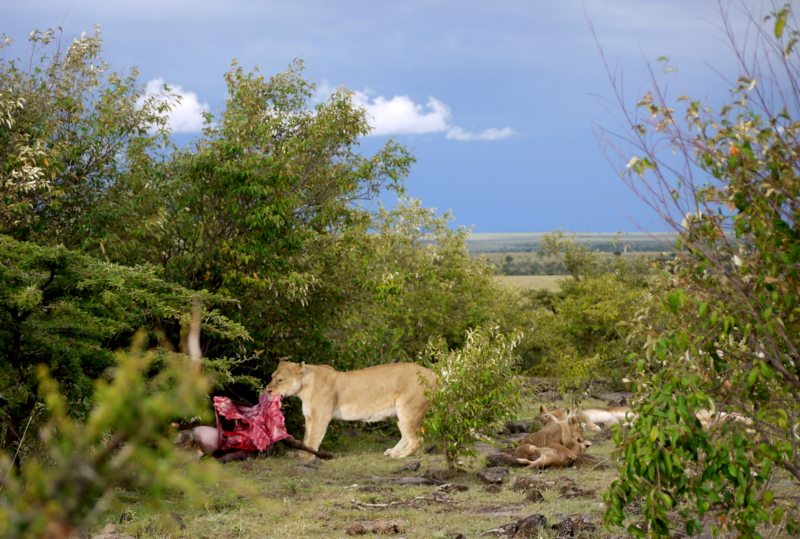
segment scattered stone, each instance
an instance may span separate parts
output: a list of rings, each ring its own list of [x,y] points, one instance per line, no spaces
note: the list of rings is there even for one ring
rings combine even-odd
[[[482,442],[475,442],[472,447],[479,452],[490,452],[495,451],[496,447],[494,445]]]
[[[544,497],[540,491],[535,489],[529,489],[526,493],[524,498],[527,502],[532,503],[539,503],[544,502]]]
[[[530,432],[521,432],[523,433],[514,434],[510,436],[506,439],[507,442],[515,446],[519,444],[519,442],[530,434]],[[533,429],[534,431],[539,429]]]
[[[487,464],[492,467],[505,466],[520,466],[516,459],[512,454],[505,452],[496,452],[487,455],[486,460]]]
[[[345,533],[349,535],[363,535],[367,533],[367,529],[362,523],[355,522],[348,525],[345,530]]]
[[[501,483],[503,479],[509,472],[506,467],[499,466],[490,468],[489,468],[476,474],[479,479],[487,483],[493,484],[497,484]]]
[[[557,537],[574,537],[574,522],[568,518],[564,520],[553,526],[553,528],[558,530],[557,533]]]
[[[582,489],[573,484],[566,484],[561,487],[561,497],[565,499],[580,498],[590,498],[595,497],[597,493],[594,490]]]
[[[518,422],[509,422],[505,424],[505,433],[510,434],[529,433],[535,430],[533,422],[527,421],[520,421]]]
[[[374,521],[372,529],[373,533],[378,534],[389,535],[394,534],[405,533],[406,529],[402,526],[392,521],[388,521],[380,519]]]
[[[437,491],[450,492],[465,492],[469,490],[469,487],[466,485],[457,484],[453,483],[446,483],[438,486],[436,489]]]
[[[131,521],[133,520],[133,516],[130,512],[126,511],[124,511],[120,514],[118,522],[121,523]]]
[[[485,489],[488,493],[495,494],[499,493],[501,490],[500,486],[496,484],[490,484],[485,487]]]
[[[449,469],[436,468],[427,470],[423,473],[422,477],[427,479],[435,483],[443,483],[453,478],[453,474]]]
[[[313,464],[306,463],[303,463],[296,466],[296,470],[297,469],[301,471],[318,471],[320,467]]]
[[[431,446],[430,446],[424,450],[424,453],[429,455],[434,454],[440,454],[440,449],[439,445],[433,445]]]
[[[602,470],[612,467],[604,461],[595,456],[584,453],[578,456],[578,457],[574,462],[572,466],[576,468],[589,468],[593,469]]]
[[[538,514],[534,514],[526,517],[516,523],[516,531],[514,537],[517,538],[538,538],[539,536],[538,530],[541,530],[546,524],[546,519],[544,515]]]
[[[557,537],[565,538],[578,536],[584,532],[590,533],[596,531],[596,527],[588,516],[579,514],[567,515],[557,515],[553,516],[560,519],[552,528],[557,530]]]
[[[123,535],[114,533],[115,534],[105,534],[93,536],[92,539],[135,539],[132,537],[127,535]]]
[[[421,464],[420,460],[412,460],[397,469],[394,473],[412,472],[416,471],[420,468]]]
[[[525,476],[520,477],[515,477],[511,483],[511,488],[517,491],[521,490],[536,489],[549,488],[555,486],[555,481],[549,481],[535,477]]]
[[[462,533],[458,532],[450,532],[446,534],[449,539],[466,539],[464,535]]]

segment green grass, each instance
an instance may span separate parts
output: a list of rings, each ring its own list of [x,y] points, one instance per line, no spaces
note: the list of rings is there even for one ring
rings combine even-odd
[[[411,459],[421,460],[420,470],[402,474],[393,473],[410,459],[392,459],[381,454],[397,440],[383,440],[381,433],[366,433],[357,439],[341,436],[337,447],[329,447],[339,458],[326,462],[314,461],[315,470],[304,469],[308,462],[285,452],[277,456],[224,464],[224,473],[231,479],[230,484],[219,484],[215,492],[207,492],[204,503],[192,504],[179,493],[171,494],[160,513],[145,509],[131,492],[99,522],[95,532],[108,522],[116,523],[119,533],[136,537],[179,538],[296,538],[347,537],[347,525],[381,519],[395,522],[407,530],[401,535],[408,538],[448,537],[450,533],[459,532],[470,538],[530,514],[545,514],[549,525],[557,521],[557,514],[581,513],[590,516],[597,527],[594,538],[611,535],[602,527],[601,519],[604,512],[601,493],[617,475],[615,470],[560,469],[538,472],[512,467],[498,493],[489,492],[475,474],[485,468],[485,453],[463,461],[465,473],[452,481],[469,487],[468,492],[450,492],[448,502],[429,499],[436,491],[436,486],[408,486],[396,484],[392,480],[405,476],[419,476],[426,470],[446,467],[442,456],[420,452]],[[511,490],[509,486],[514,477],[535,476],[559,482],[572,478],[582,489],[596,490],[597,494],[590,498],[562,499],[558,488],[543,489],[544,503],[532,504],[524,500],[525,492]],[[593,445],[589,453],[605,459],[609,458],[614,442],[606,440]],[[400,503],[389,509],[371,509],[353,502],[364,504]],[[169,515],[170,510],[179,515],[186,528],[181,530]],[[539,404],[531,402],[531,409],[522,418],[532,419]],[[230,488],[234,483],[245,484],[247,495]],[[517,516],[499,515],[486,509],[509,510]],[[555,537],[556,531],[547,527],[541,537]]]

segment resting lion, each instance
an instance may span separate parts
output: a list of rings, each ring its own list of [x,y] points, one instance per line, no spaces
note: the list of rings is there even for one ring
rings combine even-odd
[[[401,438],[397,445],[385,451],[385,455],[401,458],[414,454],[421,447],[421,441],[417,433],[430,403],[424,392],[428,386],[435,387],[435,377],[429,369],[412,363],[399,363],[376,366],[354,371],[340,372],[329,366],[281,361],[265,390],[283,396],[296,396],[300,398],[305,419],[305,432],[303,443],[311,449],[318,450],[331,419],[372,422],[397,417]]]

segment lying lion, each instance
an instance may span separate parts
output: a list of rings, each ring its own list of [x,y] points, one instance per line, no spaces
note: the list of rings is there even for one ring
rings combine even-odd
[[[520,464],[528,464],[529,468],[563,467],[571,466],[573,462],[591,446],[591,442],[584,439],[581,424],[575,416],[565,421],[556,421],[525,437],[516,450],[514,456]]]
[[[564,421],[571,417],[577,417],[584,426],[589,429],[595,431],[601,430],[597,423],[605,425],[622,424],[626,424],[636,419],[630,407],[623,406],[604,408],[597,408],[574,411],[568,411],[565,407],[549,411],[543,404],[540,407],[540,414],[536,417],[544,423],[550,423],[558,421]]]
[[[329,366],[281,361],[266,389],[270,393],[285,396],[296,396],[300,398],[305,419],[305,431],[303,443],[311,449],[318,450],[331,419],[372,422],[397,417],[401,438],[397,445],[385,451],[385,455],[401,458],[414,454],[421,446],[421,440],[417,433],[430,404],[425,394],[426,388],[435,386],[435,377],[429,369],[412,363],[399,363],[376,366],[354,371],[340,372]],[[311,458],[310,454],[301,452],[302,456]]]

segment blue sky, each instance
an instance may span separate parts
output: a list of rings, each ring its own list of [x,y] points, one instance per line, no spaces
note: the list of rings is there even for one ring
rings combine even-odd
[[[719,25],[719,4],[714,0],[403,0],[398,2],[297,0],[136,0],[3,0],[0,4],[0,31],[17,40],[4,56],[23,56],[31,30],[62,26],[68,39],[101,24],[105,57],[113,71],[138,66],[141,84],[164,82],[184,93],[184,102],[173,118],[174,129],[191,138],[200,110],[221,108],[225,95],[223,76],[234,58],[247,70],[258,64],[265,75],[283,71],[295,57],[305,60],[305,76],[317,81],[321,94],[342,84],[354,92],[373,117],[375,134],[362,140],[362,151],[371,153],[391,137],[413,149],[418,160],[407,181],[408,194],[441,211],[452,210],[456,225],[474,226],[476,232],[544,232],[561,226],[572,231],[606,232],[662,229],[660,223],[618,177],[624,161],[609,162],[595,137],[593,124],[615,127],[602,101],[613,94],[591,26],[607,59],[624,73],[624,90],[632,102],[647,89],[647,63],[667,55],[689,93],[714,105],[724,101],[728,90],[722,76],[735,80],[739,74]],[[735,28],[744,28],[741,5],[763,15],[769,11],[766,0],[730,3]],[[672,98],[686,93],[675,85]]]

